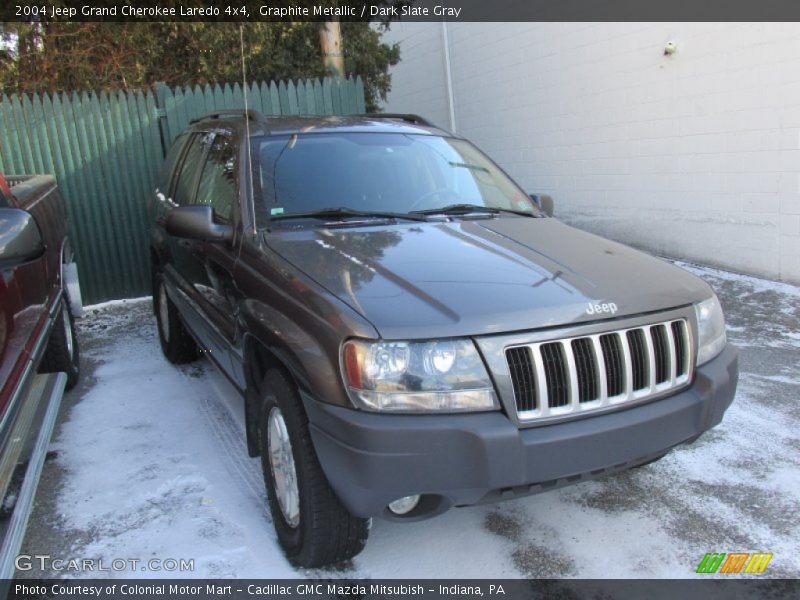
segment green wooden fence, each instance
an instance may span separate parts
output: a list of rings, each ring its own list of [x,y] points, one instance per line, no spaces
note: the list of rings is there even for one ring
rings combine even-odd
[[[77,257],[84,300],[89,303],[148,294],[150,290],[146,201],[153,189],[166,146],[188,125],[189,120],[216,109],[244,107],[244,93],[240,84],[170,88],[162,84],[149,90],[3,96],[0,105],[0,172],[10,175],[46,173],[55,175],[66,202],[70,223],[70,234]],[[364,88],[360,78],[326,79],[253,83],[247,87],[248,105],[268,115],[299,114],[350,114],[364,112]]]

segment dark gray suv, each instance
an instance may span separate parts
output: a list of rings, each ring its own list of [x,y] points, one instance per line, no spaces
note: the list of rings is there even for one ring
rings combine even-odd
[[[738,374],[736,349],[727,343],[721,306],[710,287],[696,276],[638,251],[570,227],[553,218],[550,198],[527,194],[473,145],[412,115],[266,118],[253,111],[222,111],[195,121],[179,136],[167,158],[151,207],[154,305],[163,352],[174,363],[207,355],[243,396],[248,451],[261,459],[275,529],[289,559],[300,566],[320,566],[353,557],[365,546],[371,516],[414,521],[462,506],[536,493],[648,463],[718,424],[734,396]]]

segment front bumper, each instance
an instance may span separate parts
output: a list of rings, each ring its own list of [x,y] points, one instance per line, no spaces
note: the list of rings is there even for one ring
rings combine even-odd
[[[672,396],[613,412],[544,426],[520,429],[501,412],[441,415],[391,415],[370,413],[329,405],[304,396],[312,438],[323,470],[348,511],[360,517],[383,516],[393,518],[385,506],[401,497],[418,494],[424,495],[420,505],[403,519],[431,517],[449,508],[540,492],[639,465],[658,458],[677,445],[691,441],[719,423],[734,397],[738,378],[738,350],[729,344],[720,355],[696,370],[692,386]]]

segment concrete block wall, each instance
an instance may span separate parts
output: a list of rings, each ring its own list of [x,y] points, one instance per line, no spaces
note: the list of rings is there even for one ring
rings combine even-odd
[[[655,252],[800,284],[800,24],[718,23],[549,24],[545,23],[448,23],[456,128],[499,162],[526,190],[553,194],[558,217],[576,226]],[[393,88],[386,110],[417,112],[448,125],[448,105],[440,22],[394,26],[388,37],[401,42],[402,60],[393,71]],[[678,50],[672,57],[663,55],[668,40],[675,40]]]
[[[392,71],[392,88],[389,98],[389,105],[385,107],[388,112],[418,113],[437,124],[449,127],[449,108],[445,78],[445,69],[442,34],[442,24],[434,22],[394,23],[384,38],[401,44],[401,61]],[[411,57],[409,63],[404,65],[405,56]]]

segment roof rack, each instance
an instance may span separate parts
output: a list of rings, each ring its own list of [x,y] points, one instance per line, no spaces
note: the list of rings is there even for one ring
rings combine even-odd
[[[267,120],[261,112],[253,109],[223,109],[209,112],[205,115],[191,119],[188,124],[194,124],[202,121],[214,119],[221,119],[227,117],[242,117],[260,124],[260,125],[267,126]]]
[[[355,116],[372,118],[385,119],[399,120],[420,125],[432,127],[438,127],[423,117],[415,114],[395,113],[363,113],[365,114],[353,115]]]

